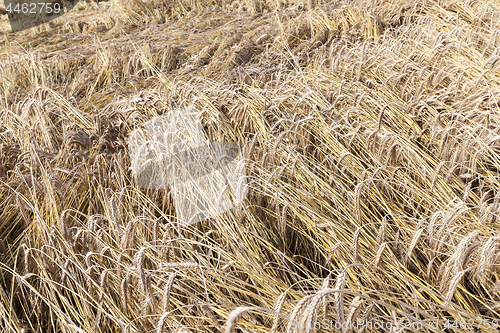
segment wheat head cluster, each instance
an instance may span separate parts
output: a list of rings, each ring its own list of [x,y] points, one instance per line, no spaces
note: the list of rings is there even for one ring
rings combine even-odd
[[[320,332],[316,323],[325,321],[343,324],[342,333],[381,331],[369,326],[352,328],[351,323],[371,320],[394,324],[392,332],[411,331],[396,324],[406,322],[423,323],[421,332],[442,332],[446,323],[461,321],[484,332],[497,332],[493,322],[500,317],[500,18],[500,0],[388,0],[357,1],[287,0],[165,0],[82,2],[66,15],[33,29],[0,35],[0,327],[3,332]],[[211,141],[238,143],[246,163],[249,190],[242,206],[188,227],[179,227],[170,190],[141,190],[132,178],[126,136],[150,118],[193,104],[197,109],[205,134]],[[467,332],[467,327],[448,327],[448,332]],[[427,324],[439,322],[439,329]],[[8,22],[3,14],[0,24]]]

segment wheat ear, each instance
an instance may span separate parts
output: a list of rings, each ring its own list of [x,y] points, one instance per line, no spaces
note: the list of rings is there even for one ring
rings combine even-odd
[[[273,322],[271,330],[271,333],[276,333],[277,328],[279,323],[279,317],[278,313],[280,313],[282,309],[284,303],[286,299],[286,291],[279,296],[276,302],[274,309],[276,312],[274,316],[273,317]]]

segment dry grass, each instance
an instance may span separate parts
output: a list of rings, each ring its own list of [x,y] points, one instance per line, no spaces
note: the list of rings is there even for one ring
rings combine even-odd
[[[296,323],[313,324],[324,319],[347,323],[362,319],[398,323],[464,320],[489,333],[483,321],[500,317],[499,237],[500,173],[500,40],[499,1],[346,1],[332,6],[329,1],[198,0],[135,2],[127,7],[119,2],[83,3],[73,12],[42,26],[0,38],[0,324],[4,331],[23,332],[292,332]],[[178,229],[174,204],[168,191],[141,190],[132,182],[126,136],[147,119],[193,103],[196,107],[208,137],[213,141],[238,142],[248,163],[250,192],[243,206],[191,227]]]

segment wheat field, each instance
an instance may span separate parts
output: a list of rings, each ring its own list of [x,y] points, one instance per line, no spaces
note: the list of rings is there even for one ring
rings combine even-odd
[[[16,33],[9,32],[7,15],[0,15],[0,177],[0,327],[3,332],[343,332],[414,332],[417,324],[421,332],[497,332],[500,315],[500,19],[500,1],[376,0],[369,1],[271,0],[114,0],[99,2],[80,2],[71,12],[48,23]],[[132,178],[126,137],[149,119],[194,104],[209,140],[238,143],[246,160],[249,191],[243,205],[190,227],[180,227],[170,191],[140,189]]]

